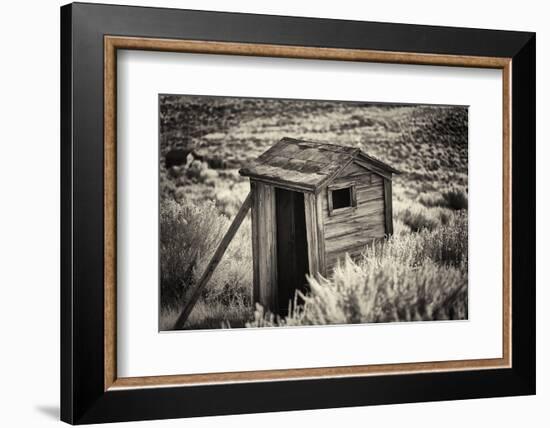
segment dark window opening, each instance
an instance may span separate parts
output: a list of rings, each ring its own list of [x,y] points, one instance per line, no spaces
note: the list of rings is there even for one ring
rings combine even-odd
[[[352,205],[351,190],[351,186],[346,188],[338,189],[332,191],[332,195],[333,209],[338,209],[342,208],[351,207]]]

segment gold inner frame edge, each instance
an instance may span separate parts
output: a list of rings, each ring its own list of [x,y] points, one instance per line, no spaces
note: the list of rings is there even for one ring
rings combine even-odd
[[[511,260],[511,192],[512,180],[511,157],[511,94],[512,62],[510,58],[431,54],[280,45],[110,36],[104,36],[104,390],[231,383],[312,379],[433,372],[506,368],[511,367],[511,275],[512,271]],[[116,355],[116,186],[116,123],[117,49],[212,54],[348,61],[502,69],[503,87],[503,309],[503,350],[501,358],[390,364],[365,365],[253,371],[117,378]]]

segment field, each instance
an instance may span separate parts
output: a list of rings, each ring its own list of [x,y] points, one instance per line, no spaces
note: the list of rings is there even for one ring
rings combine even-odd
[[[467,224],[468,154],[468,112],[466,107],[403,105],[197,97],[164,95],[160,97],[161,287],[161,330],[171,329],[188,289],[197,281],[249,189],[248,180],[239,176],[238,169],[259,155],[283,136],[357,147],[397,168],[402,174],[395,177],[393,185],[394,217],[394,237],[366,249],[360,260],[347,260],[326,279],[310,281],[311,292],[304,298],[305,303],[285,319],[279,319],[252,304],[252,257],[249,219],[245,220],[192,313],[187,328],[202,328],[376,322],[467,318],[468,228]]]

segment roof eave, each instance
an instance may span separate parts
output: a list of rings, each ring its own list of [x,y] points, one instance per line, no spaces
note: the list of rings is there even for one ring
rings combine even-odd
[[[302,183],[298,183],[270,177],[266,177],[262,175],[258,175],[247,171],[241,173],[242,169],[238,172],[243,176],[249,177],[249,179],[255,181],[271,185],[277,187],[286,188],[284,189],[303,192],[316,193],[319,187],[318,185],[313,185]]]
[[[402,173],[401,172],[390,165],[380,160],[368,155],[362,151],[360,150],[358,154],[358,155],[362,157],[369,162],[373,163],[375,166],[393,174],[399,175]]]

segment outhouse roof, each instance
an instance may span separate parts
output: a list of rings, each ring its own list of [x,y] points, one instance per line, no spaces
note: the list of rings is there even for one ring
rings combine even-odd
[[[365,164],[365,166],[382,175],[400,172],[381,161],[363,152],[358,148],[333,144],[306,141],[289,138],[283,138],[269,149],[248,165],[238,172],[244,176],[300,189],[314,191],[331,181],[338,173],[355,160]]]

